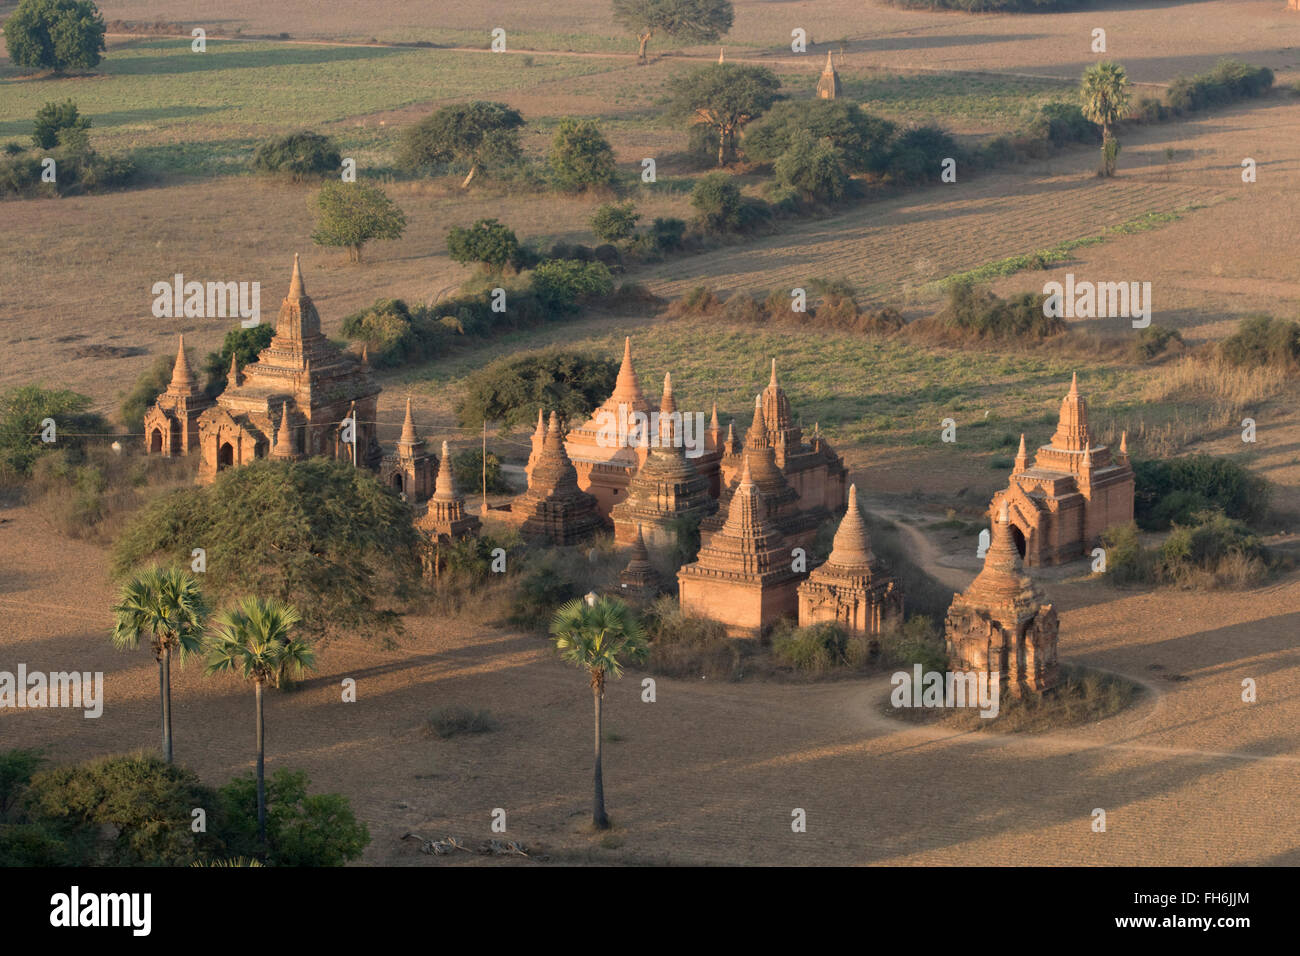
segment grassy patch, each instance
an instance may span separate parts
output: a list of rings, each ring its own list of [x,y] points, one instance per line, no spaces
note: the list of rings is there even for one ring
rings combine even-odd
[[[476,734],[496,731],[500,726],[487,709],[477,710],[456,706],[448,706],[435,711],[427,720],[427,730],[441,739],[446,739],[463,734]]]
[[[1136,702],[1144,692],[1141,686],[1118,675],[1072,665],[1061,665],[1061,683],[1045,694],[1016,698],[1003,693],[1000,697],[997,717],[981,718],[978,708],[895,708],[886,696],[881,709],[886,715],[911,722],[941,725],[946,728],[1021,733],[1042,733],[1096,722],[1113,716]]]
[[[930,286],[933,291],[943,291],[953,285],[964,282],[983,282],[1032,269],[1046,270],[1052,266],[1069,260],[1075,250],[1103,243],[1116,236],[1142,233],[1179,220],[1192,211],[1205,208],[1205,204],[1190,204],[1168,212],[1150,212],[1140,217],[1114,225],[1096,235],[1063,241],[1045,249],[1000,259],[966,271],[949,275]]]

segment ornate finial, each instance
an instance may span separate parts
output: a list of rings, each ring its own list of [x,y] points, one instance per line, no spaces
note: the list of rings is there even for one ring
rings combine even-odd
[[[299,298],[305,296],[305,288],[300,269],[300,263],[299,254],[295,252],[293,268],[289,293],[289,298]]]
[[[1121,456],[1127,456],[1127,432],[1122,430],[1119,452]]]
[[[747,486],[752,487],[753,483],[750,473],[749,460],[748,452],[746,451],[742,460],[742,470],[739,481],[738,487],[743,488]]]
[[[769,386],[774,388],[777,387],[776,364],[776,360],[774,357],[771,361],[771,374]]]
[[[1077,371],[1072,374],[1072,381],[1069,393],[1069,395],[1077,397],[1078,393],[1077,380]]]
[[[183,334],[179,336],[178,352],[174,365],[171,386],[173,391],[186,391],[191,387],[193,379],[186,356],[184,347]]]

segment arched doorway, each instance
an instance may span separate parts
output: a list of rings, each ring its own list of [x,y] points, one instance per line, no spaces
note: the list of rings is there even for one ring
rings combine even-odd
[[[400,472],[395,472],[390,479],[390,484],[392,488],[400,493],[405,491],[404,482],[404,475]]]
[[[162,454],[162,432],[160,428],[154,428],[150,434],[150,438],[149,449],[151,454]]]
[[[1019,527],[1011,525],[1011,535],[1020,556],[1023,560],[1026,554],[1026,539],[1023,533]]]
[[[234,464],[234,453],[233,446],[228,442],[219,445],[217,460],[217,467],[218,471],[222,470]]]

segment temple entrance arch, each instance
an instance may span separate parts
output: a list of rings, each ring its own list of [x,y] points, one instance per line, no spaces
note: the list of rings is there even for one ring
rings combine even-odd
[[[151,454],[160,454],[162,451],[162,432],[160,428],[155,427],[150,434],[150,439],[149,448]]]
[[[399,492],[404,492],[404,475],[399,472],[392,474],[390,481],[390,484],[393,489]]]
[[[222,470],[234,464],[234,450],[232,445],[228,442],[220,443],[217,456],[217,467],[218,471]]]

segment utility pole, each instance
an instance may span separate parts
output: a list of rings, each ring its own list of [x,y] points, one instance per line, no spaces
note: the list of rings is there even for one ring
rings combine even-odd
[[[482,452],[481,456],[482,472],[482,490],[483,500],[482,515],[486,518],[488,512],[488,508],[486,486],[486,418],[484,418],[482,436]]]

